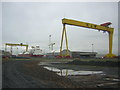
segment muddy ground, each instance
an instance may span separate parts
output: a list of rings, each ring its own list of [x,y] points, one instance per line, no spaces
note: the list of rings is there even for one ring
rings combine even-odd
[[[65,63],[69,61],[64,61],[66,62],[59,60],[60,61],[54,60],[50,60],[52,61],[39,59],[37,60],[3,60],[2,65],[2,88],[119,88],[119,81],[113,81],[113,79],[117,79],[119,78],[118,73],[118,68],[116,67],[100,67],[90,66],[72,65],[67,64]],[[82,70],[97,70],[104,71],[105,73],[105,75],[98,75],[100,74],[94,75],[89,75],[81,76],[83,75],[64,76],[60,76],[58,75],[54,72],[48,70],[42,67],[49,66],[55,67],[61,69],[65,69]],[[44,63],[43,65],[39,65],[40,63]]]
[[[67,78],[58,76],[57,74],[56,76],[56,73],[49,71],[45,69],[38,65],[37,64],[41,61],[25,60],[14,60],[10,61],[4,61],[2,67],[2,88],[76,88],[81,86],[76,85],[75,82],[74,82]]]

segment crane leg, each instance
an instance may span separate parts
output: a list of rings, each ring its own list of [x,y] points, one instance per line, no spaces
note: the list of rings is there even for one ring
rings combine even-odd
[[[112,54],[112,48],[113,36],[113,32],[110,33],[109,31],[109,54],[105,55],[105,58],[112,58],[116,56],[117,55]]]
[[[67,51],[65,55],[66,56],[71,56],[69,55],[68,46],[67,33],[66,34],[65,24],[63,24],[63,29],[61,42],[60,52],[60,56],[64,56],[62,54],[62,48],[64,35],[65,34],[66,43],[66,47]]]
[[[64,35],[65,29],[64,28],[64,24],[63,26],[62,37],[61,41],[60,52],[60,56],[62,56],[62,48]]]
[[[5,45],[5,51],[7,51],[7,45]]]
[[[71,56],[69,54],[68,47],[68,43],[66,30],[64,25],[65,32],[66,44],[66,50],[67,48],[66,56]]]
[[[28,46],[26,46],[26,53],[28,50]]]

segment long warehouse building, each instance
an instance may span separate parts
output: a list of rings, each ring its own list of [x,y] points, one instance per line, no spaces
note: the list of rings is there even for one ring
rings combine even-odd
[[[71,51],[69,50],[70,57],[75,58],[92,58],[96,57],[97,53],[98,52],[85,52],[75,51]],[[55,57],[60,55],[60,53],[58,52],[55,52],[51,53],[47,53],[46,56],[49,57]],[[63,56],[65,54],[67,50],[63,50],[62,52]]]

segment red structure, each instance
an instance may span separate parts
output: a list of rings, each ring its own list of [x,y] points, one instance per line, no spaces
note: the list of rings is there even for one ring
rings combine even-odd
[[[108,23],[99,24],[102,26],[103,26],[107,27],[113,23],[110,22],[106,22]]]

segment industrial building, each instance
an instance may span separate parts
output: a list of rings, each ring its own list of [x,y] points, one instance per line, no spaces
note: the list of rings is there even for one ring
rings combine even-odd
[[[69,49],[69,53],[70,57],[75,58],[92,58],[96,57],[97,53],[98,52],[86,52],[74,51],[70,51]],[[56,57],[60,55],[60,52],[54,52],[50,53],[48,53],[47,52],[46,57],[52,58]],[[62,55],[65,55],[67,51],[66,49],[62,51]]]
[[[76,57],[81,58],[92,58],[96,57],[96,54],[98,53],[94,52],[82,52],[72,51],[71,54],[73,58],[78,58]]]
[[[46,56],[48,58],[54,58],[60,55],[60,53],[58,52],[50,52],[52,53],[47,53]]]
[[[74,51],[70,51],[69,49],[69,53],[70,57],[75,58],[91,58],[96,57],[97,52],[86,52]],[[62,53],[62,55],[66,54],[67,50],[63,50]]]

